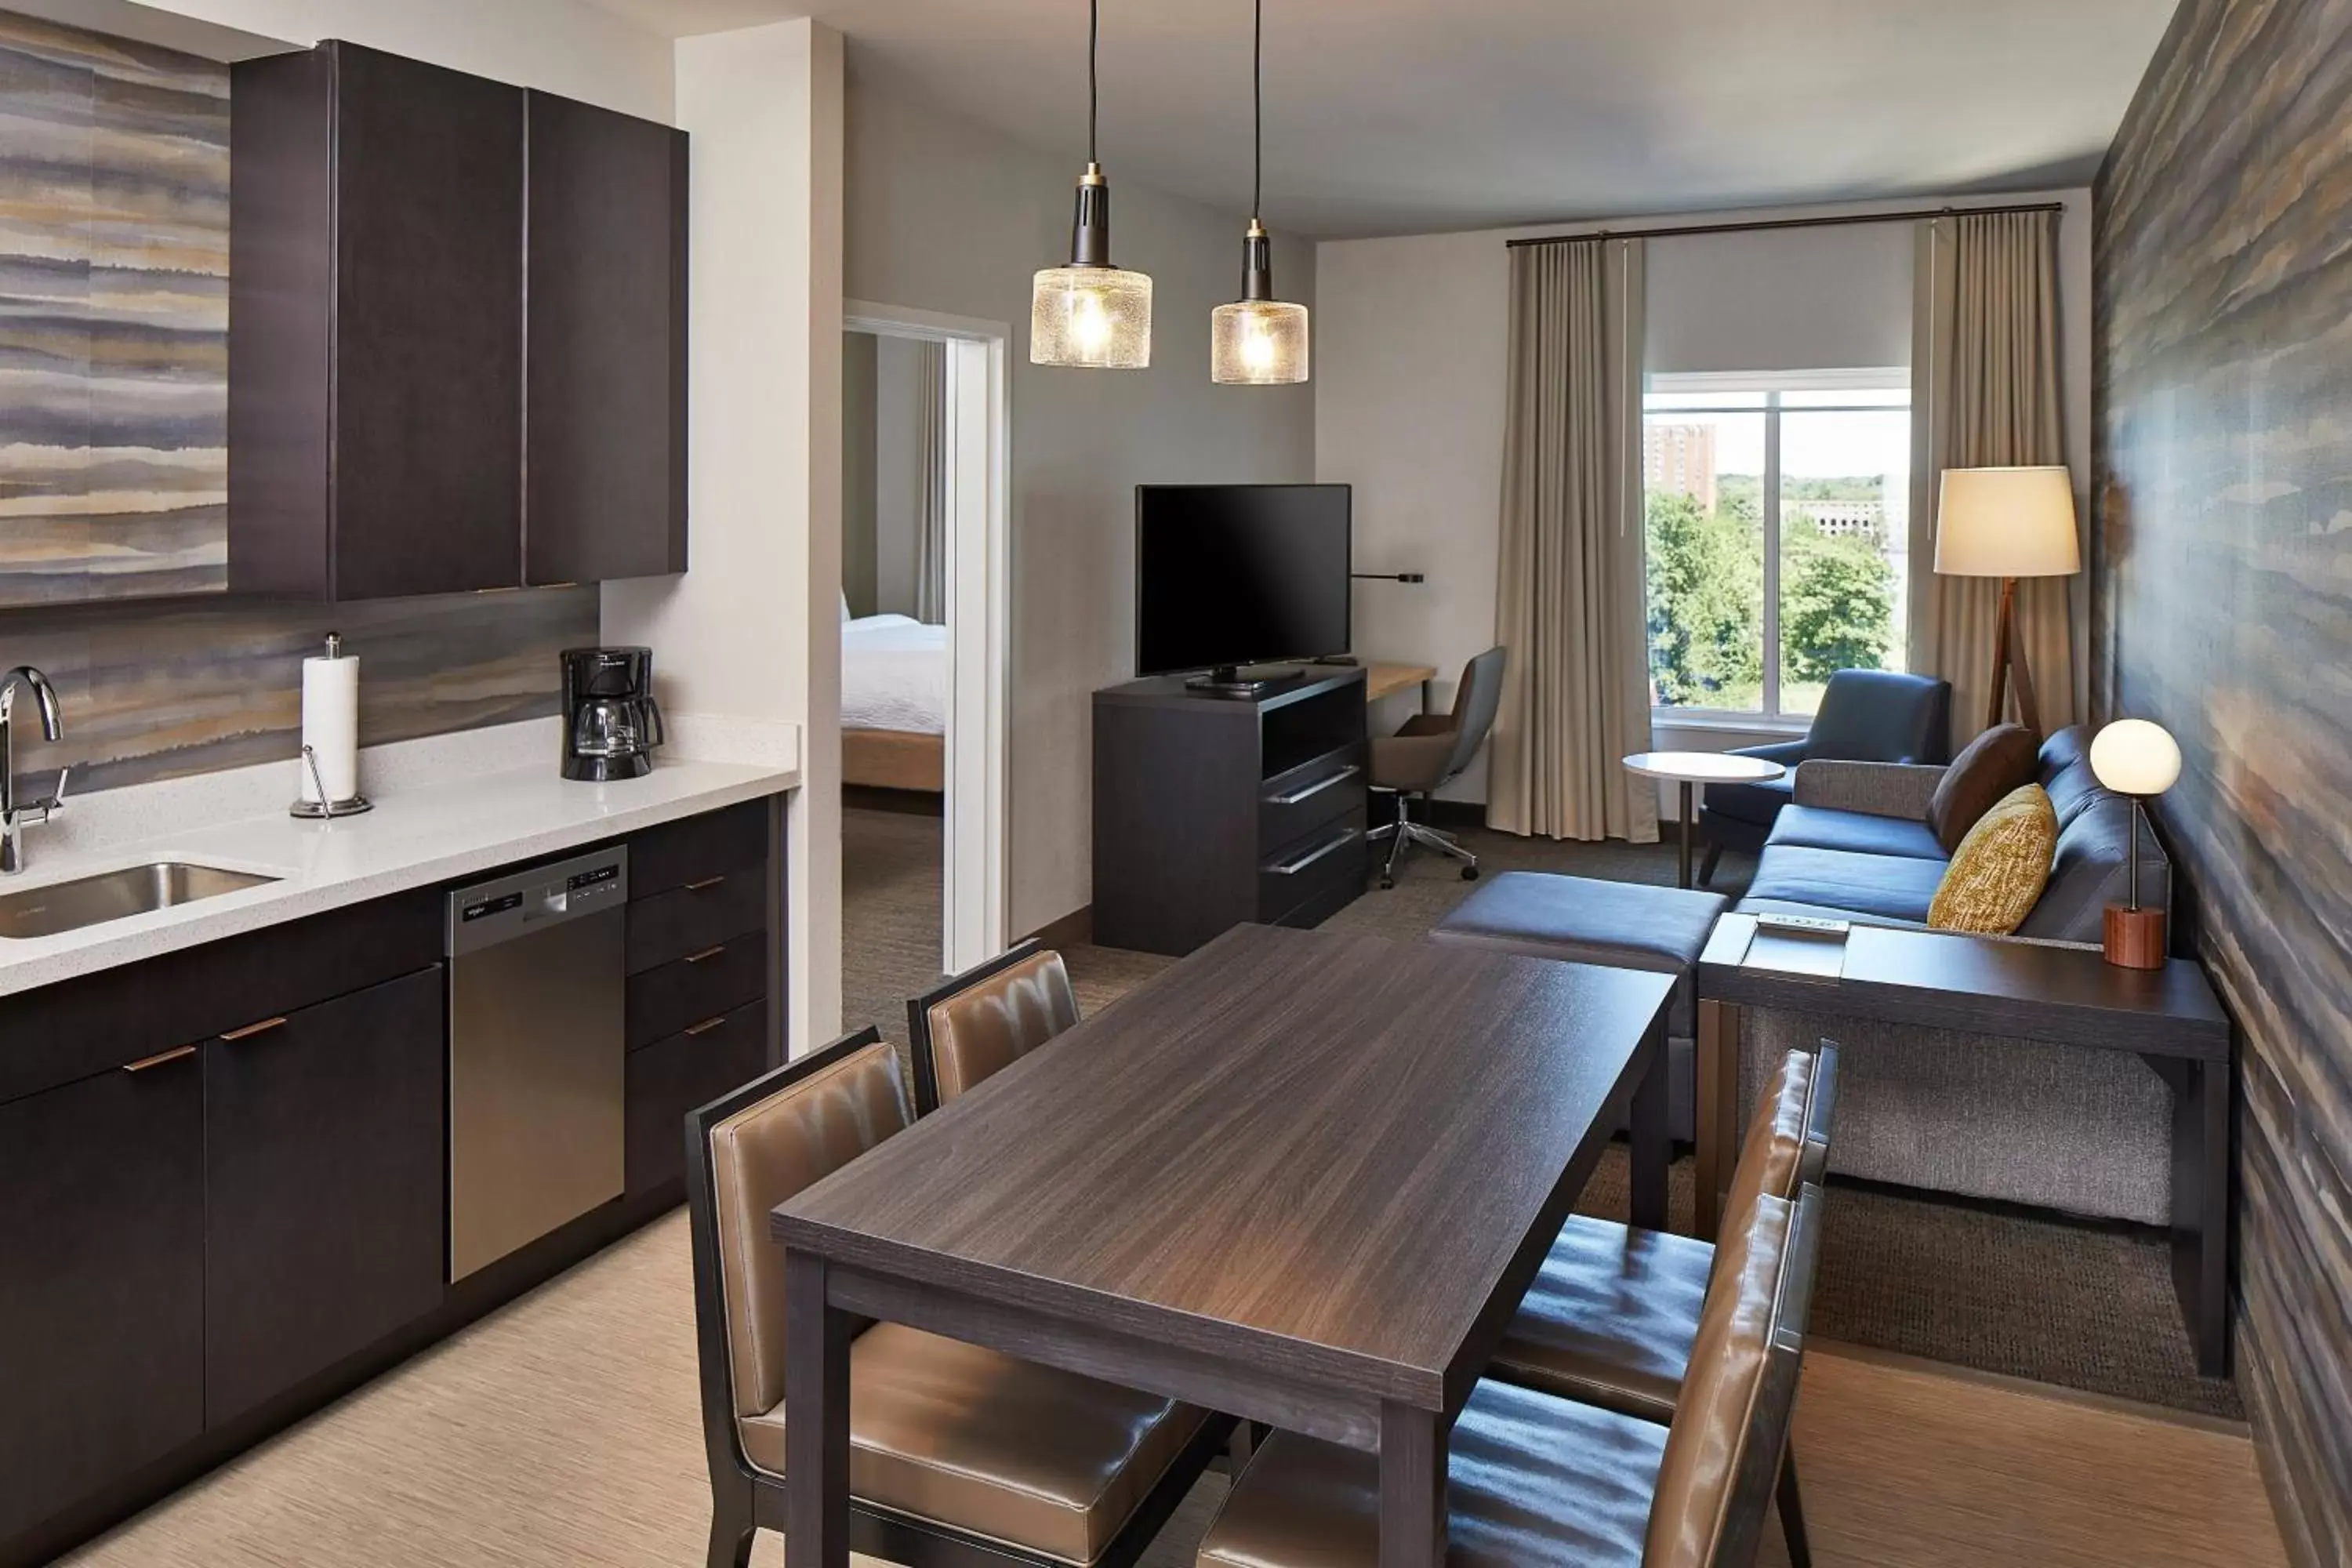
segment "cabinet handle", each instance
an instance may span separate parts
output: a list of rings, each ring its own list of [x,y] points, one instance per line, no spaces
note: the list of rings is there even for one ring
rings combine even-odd
[[[197,1047],[191,1045],[177,1047],[126,1064],[122,1070],[131,1073],[139,1073],[195,1055]]]
[[[1359,766],[1350,764],[1338,772],[1304,787],[1287,794],[1267,796],[1268,803],[1280,805],[1296,805],[1355,776],[1361,771]]]
[[[289,1021],[282,1016],[267,1019],[222,1034],[217,1037],[225,1042],[235,1042],[260,1035],[282,1026]]]
[[[1359,831],[1351,826],[1337,837],[1289,862],[1269,866],[1265,869],[1273,874],[1286,876],[1296,875],[1321,859],[1353,842],[1360,837]]]
[[[724,953],[726,950],[725,944],[720,944],[686,956],[683,962],[688,964],[698,964]]]
[[[698,892],[709,889],[722,884],[727,879],[726,875],[722,874],[689,882],[684,885],[684,891]]]
[[[688,1027],[682,1032],[688,1037],[699,1037],[723,1026],[727,1020],[725,1016],[719,1016]]]

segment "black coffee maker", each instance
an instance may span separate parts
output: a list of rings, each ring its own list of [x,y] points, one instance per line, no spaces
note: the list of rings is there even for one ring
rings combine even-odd
[[[664,742],[662,715],[654,696],[651,649],[640,647],[571,648],[561,653],[564,738],[562,773],[565,779],[597,782],[641,777],[652,770],[651,750]]]

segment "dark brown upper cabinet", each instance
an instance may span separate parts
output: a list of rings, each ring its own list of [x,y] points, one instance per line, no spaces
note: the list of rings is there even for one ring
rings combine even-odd
[[[238,63],[233,75],[229,465],[231,590],[313,598],[360,599],[516,586],[522,583],[524,95],[521,89],[339,41],[307,51]]]
[[[525,485],[525,581],[539,584],[678,573],[687,567],[687,135],[669,127],[533,90],[528,96]]]

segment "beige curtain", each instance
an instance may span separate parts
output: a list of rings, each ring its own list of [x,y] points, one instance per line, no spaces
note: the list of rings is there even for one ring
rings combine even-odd
[[[1918,226],[1914,371],[1914,462],[1910,668],[1950,679],[1955,750],[1979,732],[1990,696],[2000,584],[1997,579],[1937,575],[1932,570],[1939,475],[1947,468],[2055,465],[2066,462],[2063,425],[2055,212],[1955,215]],[[2018,583],[2018,619],[2046,732],[2072,724],[2076,710],[2071,579],[2037,577]]]
[[[1650,749],[1641,457],[1644,260],[1641,241],[1592,240],[1513,248],[1508,405],[1502,490],[1496,626],[1508,659],[1491,750],[1488,823],[1506,831],[1559,838],[1657,838],[1656,799],[1651,785],[1626,773],[1622,757]]]
[[[918,437],[921,471],[918,498],[915,584],[917,618],[924,623],[941,624],[946,620],[947,439],[946,374],[947,348],[943,342],[924,340],[919,345],[918,381]]]

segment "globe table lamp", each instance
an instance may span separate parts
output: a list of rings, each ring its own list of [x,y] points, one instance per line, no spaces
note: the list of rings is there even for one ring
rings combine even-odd
[[[2105,725],[2094,739],[2089,754],[2091,768],[2103,786],[2132,799],[2128,904],[2105,907],[2103,951],[2107,963],[2122,967],[2148,970],[2161,969],[2166,962],[2166,910],[2142,907],[2139,902],[2137,835],[2145,801],[2167,792],[2178,779],[2182,757],[2176,741],[2160,726],[2147,720],[2126,719]]]

